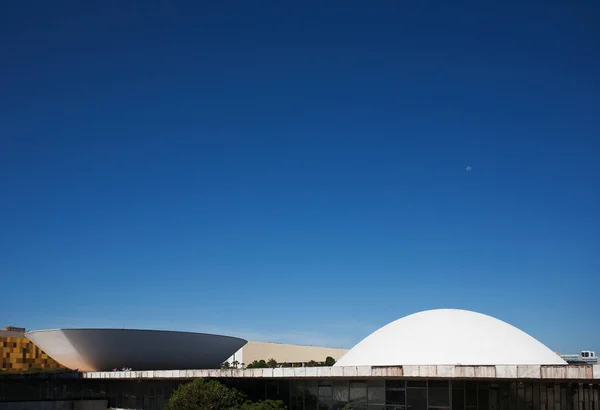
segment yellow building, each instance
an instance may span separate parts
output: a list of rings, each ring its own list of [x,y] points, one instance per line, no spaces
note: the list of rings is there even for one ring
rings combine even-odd
[[[255,361],[274,359],[280,364],[286,364],[295,367],[301,367],[312,361],[319,362],[324,362],[328,356],[337,361],[349,350],[345,349],[322,347],[285,344],[266,342],[250,341],[227,360],[229,364],[236,362],[240,364],[243,363],[247,366]]]
[[[25,337],[25,329],[10,327],[4,327],[0,332],[0,371],[22,371],[34,368],[51,369],[64,368],[61,365],[51,358],[37,346]]]

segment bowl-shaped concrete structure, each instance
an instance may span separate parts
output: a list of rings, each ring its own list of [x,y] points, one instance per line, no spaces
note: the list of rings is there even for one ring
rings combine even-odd
[[[218,335],[186,332],[118,329],[57,329],[27,332],[26,336],[56,361],[70,369],[82,371],[109,371],[113,369],[131,368],[133,370],[160,370],[217,368],[231,355],[248,342],[243,339]]]

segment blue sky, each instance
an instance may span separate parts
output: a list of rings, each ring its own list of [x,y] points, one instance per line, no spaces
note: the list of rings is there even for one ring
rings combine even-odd
[[[467,308],[496,316],[527,331],[556,350],[574,352],[585,348],[600,349],[598,289],[600,285],[600,137],[600,56],[599,7],[597,2],[432,2],[403,1],[351,2],[228,1],[224,2],[42,2],[5,4],[0,20],[0,228],[1,322],[33,328],[90,326],[133,327],[222,332],[257,339],[349,347],[386,322],[420,310],[444,307]]]

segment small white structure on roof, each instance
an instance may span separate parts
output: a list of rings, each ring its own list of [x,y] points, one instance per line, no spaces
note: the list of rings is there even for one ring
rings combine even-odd
[[[408,365],[567,365],[561,357],[537,340],[514,326],[492,317],[471,311],[454,309],[439,309],[420,312],[399,319],[375,331],[356,345],[337,362],[334,366],[385,366]]]

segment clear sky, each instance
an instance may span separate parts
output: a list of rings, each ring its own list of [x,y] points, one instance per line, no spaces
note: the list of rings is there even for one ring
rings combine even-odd
[[[377,1],[243,1],[202,2],[64,1],[3,2],[0,14],[0,322],[33,328],[103,326],[223,332],[255,339],[349,347],[383,324],[421,309],[452,307],[475,310],[507,320],[559,351],[600,350],[600,161],[600,4],[596,1],[531,2]]]

